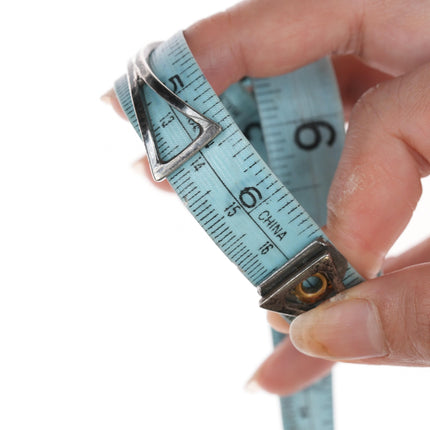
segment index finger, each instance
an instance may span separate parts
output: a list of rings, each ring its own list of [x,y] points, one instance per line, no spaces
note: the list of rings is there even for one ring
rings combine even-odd
[[[245,75],[256,77],[264,77],[286,73],[329,54],[357,54],[370,64],[392,74],[399,74],[430,60],[430,27],[428,23],[430,12],[430,4],[426,2],[404,2],[400,0],[387,1],[353,0],[327,0],[323,1],[305,0],[251,0],[239,4],[228,10],[198,22],[185,31],[185,36],[196,59],[212,86],[218,94]]]

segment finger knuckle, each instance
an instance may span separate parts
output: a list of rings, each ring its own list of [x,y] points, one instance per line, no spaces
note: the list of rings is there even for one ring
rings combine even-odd
[[[365,12],[366,10],[366,0],[355,0],[348,2],[349,18],[346,22],[347,28],[346,32],[347,36],[344,41],[334,53],[345,55],[343,54],[354,54],[360,57],[363,57],[365,48],[365,43],[364,43],[366,16]],[[343,18],[345,17],[345,13],[343,11]]]

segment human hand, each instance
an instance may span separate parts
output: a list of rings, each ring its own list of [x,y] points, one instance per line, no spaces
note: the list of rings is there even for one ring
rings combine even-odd
[[[209,81],[218,94],[244,75],[258,77],[282,74],[329,54],[354,54],[367,64],[396,78],[366,67],[349,57],[335,60],[346,111],[353,105],[343,154],[329,195],[326,234],[357,270],[370,280],[343,293],[296,319],[290,329],[290,338],[286,339],[256,372],[252,381],[272,392],[288,394],[308,384],[328,371],[333,360],[364,363],[403,365],[430,365],[430,265],[426,262],[430,253],[429,241],[386,266],[387,275],[371,280],[383,265],[386,253],[407,224],[421,195],[420,178],[429,173],[430,145],[430,128],[427,123],[430,110],[430,4],[417,1],[348,0],[327,0],[323,2],[282,0],[255,0],[242,3],[227,11],[198,23],[184,32],[190,47]],[[369,90],[356,102],[358,96],[370,86]],[[283,324],[278,329],[287,330]],[[313,357],[304,356],[299,350]]]

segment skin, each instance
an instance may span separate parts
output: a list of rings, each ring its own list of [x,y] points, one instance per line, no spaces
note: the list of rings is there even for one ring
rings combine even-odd
[[[290,328],[279,316],[269,314],[269,321],[278,331],[291,333],[257,370],[251,382],[273,393],[285,395],[304,387],[328,372],[334,361],[396,365],[429,366],[430,360],[430,240],[426,241],[396,259],[385,262],[385,255],[407,224],[421,195],[420,179],[430,172],[430,23],[430,3],[417,0],[301,0],[250,0],[195,24],[184,32],[194,56],[217,94],[245,75],[256,77],[271,76],[288,72],[327,55],[333,56],[349,126],[344,151],[329,195],[326,233],[336,246],[368,281],[296,319]],[[121,115],[120,108],[112,94],[107,97]],[[383,264],[385,275],[373,280]],[[335,327],[329,324],[330,319],[341,321]],[[349,321],[346,328],[342,326],[342,321]]]

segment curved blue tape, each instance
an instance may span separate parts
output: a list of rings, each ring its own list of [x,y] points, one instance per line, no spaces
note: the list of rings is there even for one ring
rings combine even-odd
[[[325,223],[327,193],[341,152],[344,138],[343,117],[339,96],[330,62],[325,59],[290,74],[270,79],[246,80],[234,85],[218,99],[194,59],[182,34],[179,33],[158,47],[151,55],[151,67],[160,80],[195,109],[222,126],[223,131],[208,145],[169,176],[168,180],[192,214],[223,251],[255,286],[260,283],[316,238],[324,235],[318,225]],[[160,156],[165,162],[184,149],[200,133],[196,124],[176,111],[148,87],[144,86],[140,89]],[[320,430],[333,429],[331,406],[331,378],[327,377],[315,385],[293,396],[281,399],[285,430],[314,428]],[[115,90],[123,109],[136,130],[140,134],[127,79],[124,75],[115,84]],[[343,281],[346,288],[358,284],[363,280],[349,265]],[[273,331],[274,344],[282,340],[282,335]]]

